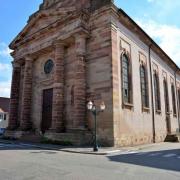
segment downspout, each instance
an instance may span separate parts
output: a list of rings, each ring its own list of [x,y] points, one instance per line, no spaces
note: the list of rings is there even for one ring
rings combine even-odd
[[[156,136],[155,131],[155,117],[154,102],[154,95],[153,86],[154,88],[153,83],[153,76],[152,67],[151,54],[151,50],[152,44],[150,44],[148,48],[149,48],[149,61],[150,73],[151,87],[151,103],[152,107],[151,105],[152,111],[152,125],[153,139],[153,143],[155,143],[155,134]]]
[[[178,118],[179,132],[180,134],[180,106],[179,97],[177,89],[177,74],[176,76],[177,71],[177,69],[174,73],[175,79],[175,83],[176,97],[177,101],[178,113],[177,112],[178,117],[176,118]]]

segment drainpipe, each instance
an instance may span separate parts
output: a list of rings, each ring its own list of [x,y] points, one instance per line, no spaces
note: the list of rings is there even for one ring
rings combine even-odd
[[[179,128],[179,134],[180,132],[180,106],[179,97],[177,89],[177,74],[176,76],[177,71],[177,69],[174,73],[175,80],[175,84],[176,96],[177,101],[178,113],[177,111],[178,118],[177,116],[178,120]]]
[[[150,44],[149,47],[149,61],[150,73],[151,87],[151,103],[152,101],[151,105],[152,103],[151,109],[152,107],[152,124],[153,138],[153,143],[155,143],[155,134],[156,136],[155,131],[155,116],[154,101],[154,95],[153,86],[154,88],[153,83],[153,76],[152,67],[151,54],[151,50],[152,44]]]

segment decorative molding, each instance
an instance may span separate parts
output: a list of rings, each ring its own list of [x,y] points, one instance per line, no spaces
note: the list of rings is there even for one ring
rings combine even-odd
[[[139,51],[139,61],[141,65],[147,66],[147,58],[143,53]]]
[[[175,83],[175,81],[173,77],[171,75],[170,78],[170,83],[173,84]]]
[[[159,70],[158,65],[153,62],[152,64],[153,72],[159,75]]]
[[[166,73],[163,69],[162,71],[162,75],[163,79],[167,80],[167,71]]]

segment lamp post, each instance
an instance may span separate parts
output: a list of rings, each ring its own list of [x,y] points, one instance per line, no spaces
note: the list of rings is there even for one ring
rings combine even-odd
[[[97,106],[91,101],[89,101],[87,105],[87,109],[92,112],[92,113],[94,117],[94,138],[95,136],[94,141],[93,151],[96,152],[98,151],[97,135],[97,116],[99,113],[104,111],[106,107],[105,106],[104,102],[101,103],[99,108],[97,108]]]

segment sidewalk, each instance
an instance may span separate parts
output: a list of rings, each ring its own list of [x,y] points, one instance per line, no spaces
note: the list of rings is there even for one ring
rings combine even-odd
[[[31,143],[27,142],[13,141],[0,139],[0,143],[11,144],[16,144],[28,147],[32,147],[46,150],[50,150],[67,152],[74,153],[86,154],[99,155],[108,155],[118,153],[135,153],[138,151],[154,149],[155,148],[159,149],[164,148],[165,150],[167,146],[167,149],[173,143],[162,143],[148,144],[131,147],[121,147],[117,148],[111,147],[99,147],[99,151],[97,152],[93,152],[93,148],[91,147],[83,147],[65,146],[55,145],[49,144]],[[177,146],[179,145],[180,148],[180,142]]]

